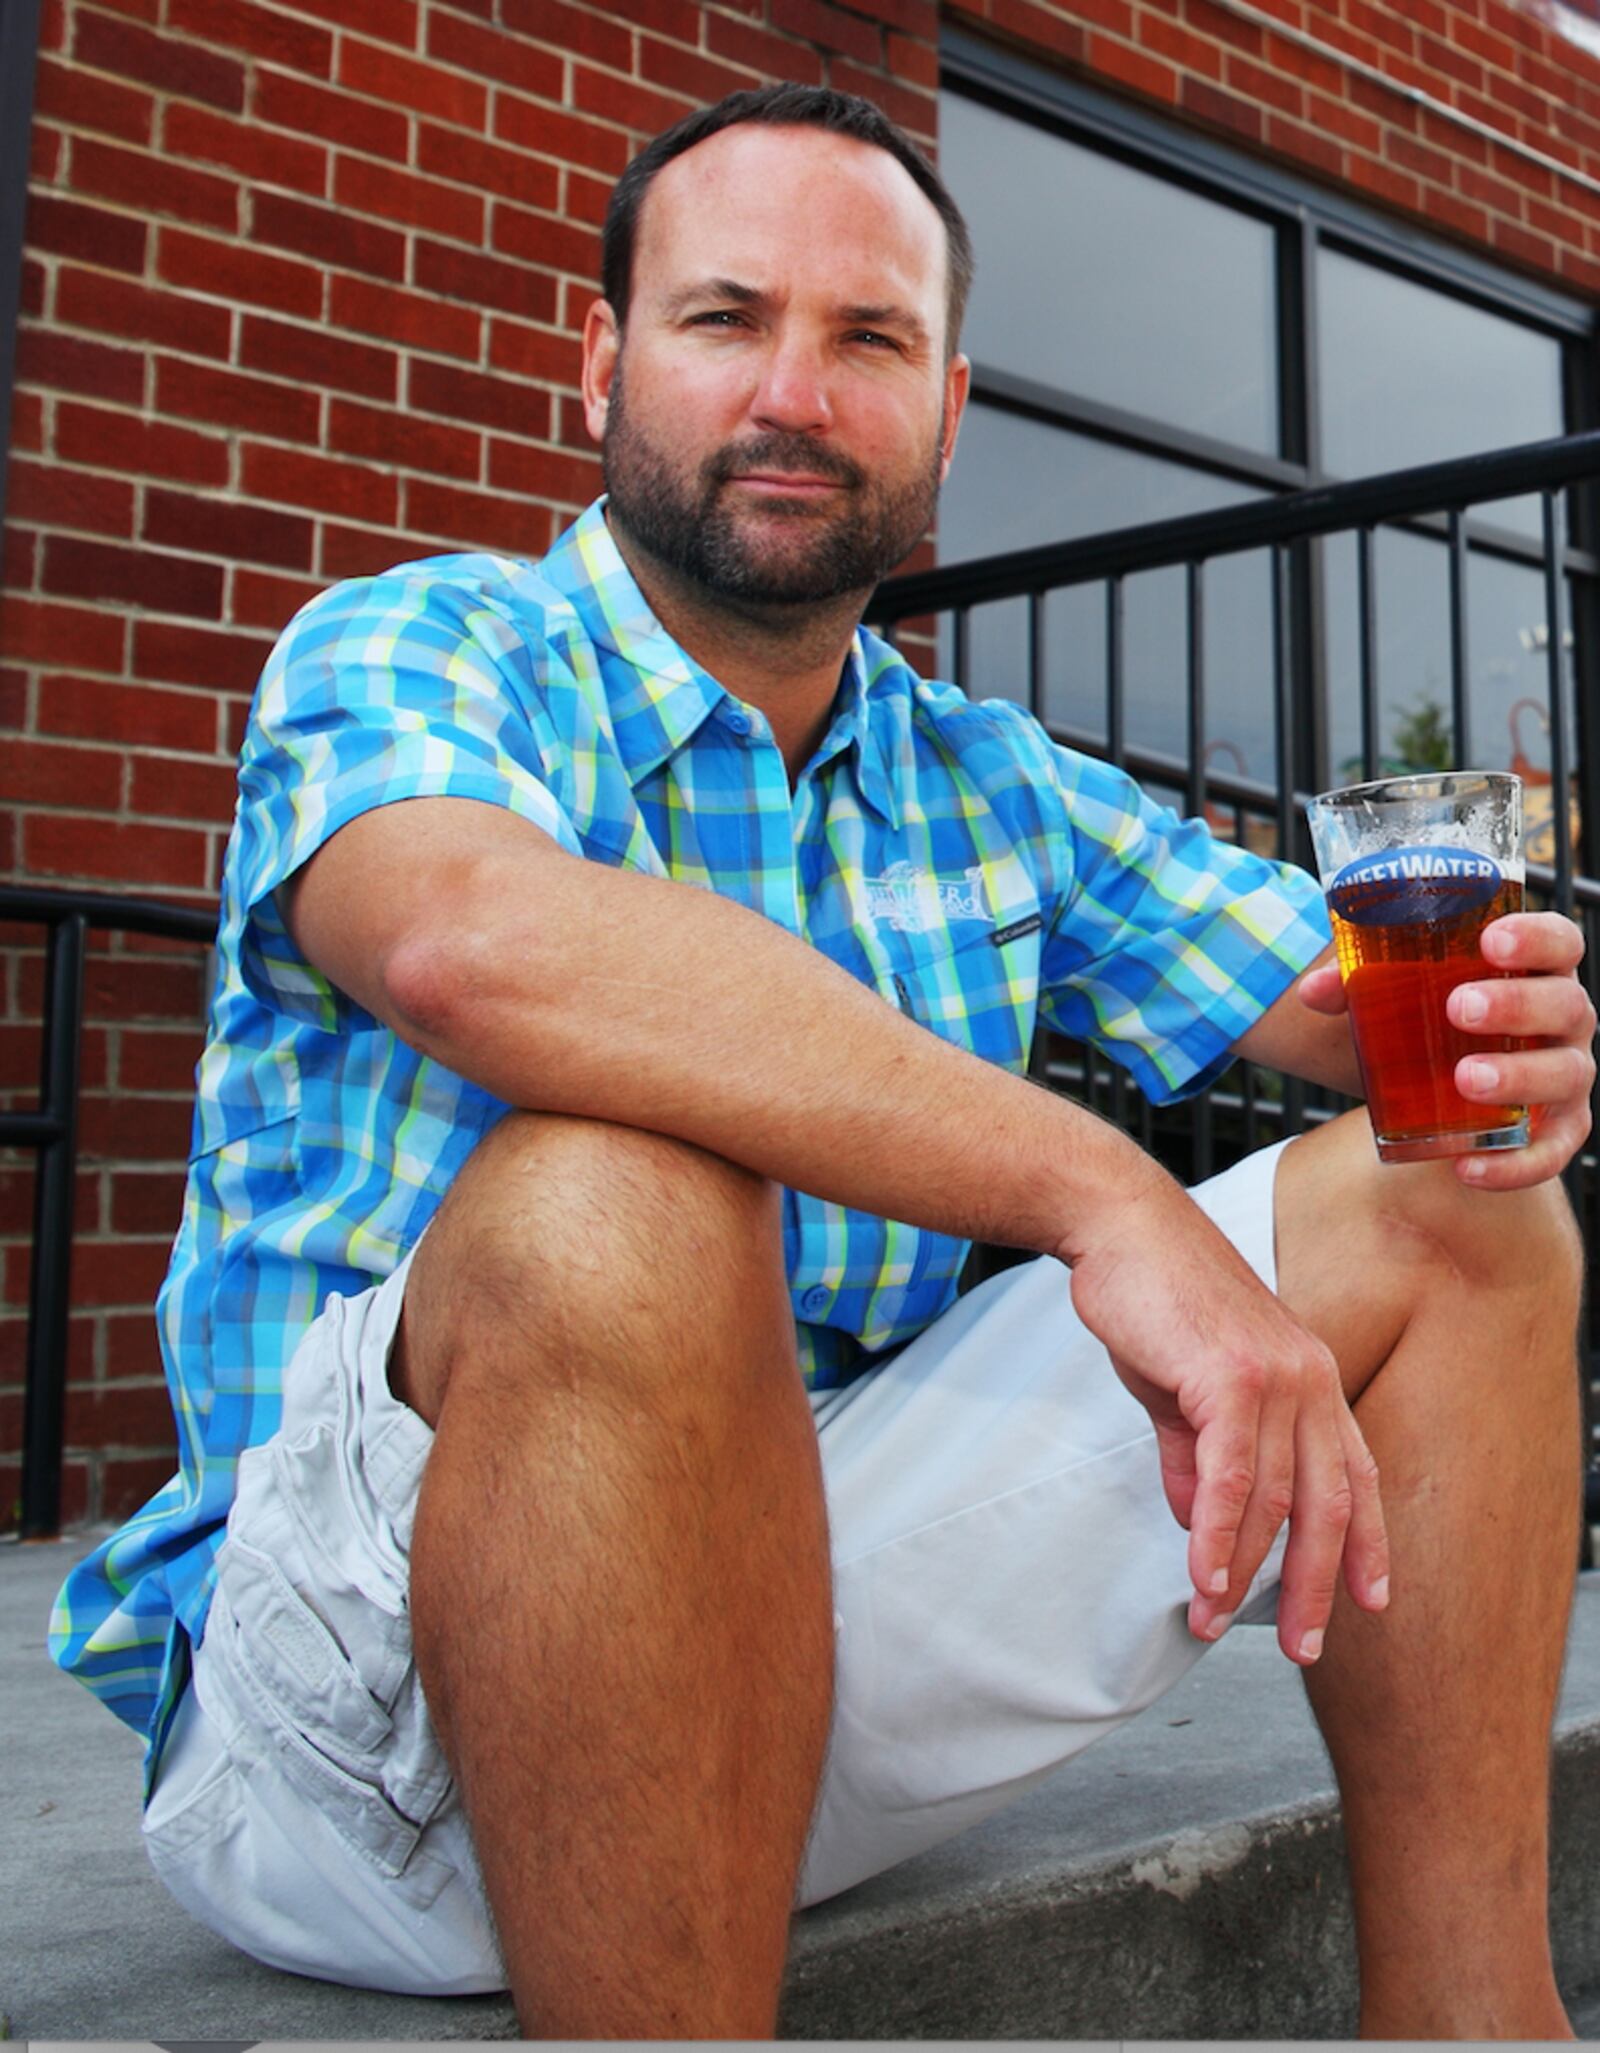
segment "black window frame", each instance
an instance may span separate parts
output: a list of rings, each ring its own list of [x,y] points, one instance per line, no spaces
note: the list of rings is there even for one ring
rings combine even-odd
[[[39,43],[41,0],[0,0],[0,530],[5,520],[17,329],[20,314],[22,266],[31,147],[34,89]]]

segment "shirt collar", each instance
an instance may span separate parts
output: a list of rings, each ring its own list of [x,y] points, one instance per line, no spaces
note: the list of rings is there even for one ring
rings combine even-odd
[[[728,694],[669,634],[650,608],[604,521],[604,497],[596,500],[556,542],[540,566],[541,575],[572,601],[592,642],[602,651],[602,667],[618,748],[631,783],[636,786],[684,745]]]
[[[814,757],[819,764],[848,748],[852,751],[855,779],[862,799],[894,829],[900,825],[899,807],[890,767],[888,738],[891,724],[884,685],[898,682],[904,665],[894,651],[858,627],[847,656],[831,723]]]
[[[654,614],[620,552],[604,517],[605,497],[596,500],[556,542],[540,566],[541,574],[572,602],[594,644],[620,661],[602,664],[618,744],[629,779],[635,787],[690,739],[729,693],[675,641]],[[858,628],[848,652],[832,719],[815,759],[821,762],[850,747],[860,796],[893,826],[900,824],[887,743],[885,707],[874,720],[875,688],[906,668],[896,652]]]

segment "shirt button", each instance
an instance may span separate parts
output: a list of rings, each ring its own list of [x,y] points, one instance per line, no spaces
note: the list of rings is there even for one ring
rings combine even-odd
[[[832,1292],[824,1286],[813,1286],[806,1291],[801,1300],[801,1309],[808,1316],[818,1316],[829,1308],[832,1300]]]
[[[724,715],[725,723],[729,730],[738,735],[745,735],[750,732],[752,723],[749,715],[740,709],[731,708]]]

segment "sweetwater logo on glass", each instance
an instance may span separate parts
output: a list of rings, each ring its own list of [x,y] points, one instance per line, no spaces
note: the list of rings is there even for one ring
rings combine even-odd
[[[1451,921],[1481,910],[1492,901],[1504,883],[1500,867],[1488,856],[1455,848],[1419,845],[1389,850],[1356,859],[1339,870],[1328,887],[1329,906],[1342,919],[1355,925],[1387,927]]]

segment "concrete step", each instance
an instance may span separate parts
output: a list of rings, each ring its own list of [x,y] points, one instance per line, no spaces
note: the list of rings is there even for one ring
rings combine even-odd
[[[1096,1748],[1007,1815],[796,1920],[782,2031],[795,2039],[1343,2039],[1353,2034],[1355,1986],[1350,1917],[1332,1778],[1296,1678],[1266,1629],[1239,1628],[1146,1716]],[[9,1736],[0,1761],[0,1997],[12,2038],[68,2040],[447,2040],[514,2038],[515,2024],[505,1999],[402,1999],[314,1983],[257,1966],[192,1924],[154,1881],[138,1843],[138,1743],[42,1655],[49,1600],[85,1539],[37,1546],[0,1543],[0,1688]],[[1600,1610],[1600,1576],[1582,1577],[1559,1726],[1554,1919],[1559,1975],[1583,2025],[1600,2031]]]

